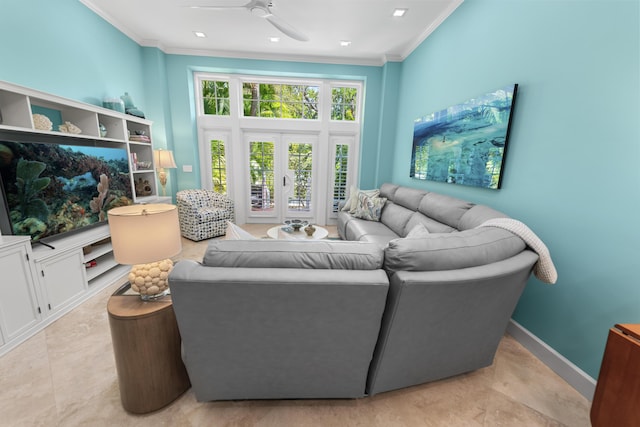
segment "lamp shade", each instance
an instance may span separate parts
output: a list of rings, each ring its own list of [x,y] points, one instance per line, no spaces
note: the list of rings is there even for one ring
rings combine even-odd
[[[179,254],[181,250],[181,239],[178,216],[177,207],[169,204],[147,204],[145,205],[133,205],[114,208],[108,211],[108,219],[114,256],[116,261],[121,264],[138,264],[149,263],[162,260]]]
[[[158,169],[163,168],[177,168],[177,166],[174,159],[173,152],[169,150],[154,150],[153,154],[155,167]]]

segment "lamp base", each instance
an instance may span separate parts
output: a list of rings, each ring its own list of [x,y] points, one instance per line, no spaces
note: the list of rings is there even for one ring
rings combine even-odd
[[[161,297],[167,295],[169,291],[168,287],[168,276],[173,267],[173,262],[170,258],[161,261],[145,264],[134,265],[129,273],[128,278],[132,290],[140,294],[141,299],[146,300],[153,300]]]

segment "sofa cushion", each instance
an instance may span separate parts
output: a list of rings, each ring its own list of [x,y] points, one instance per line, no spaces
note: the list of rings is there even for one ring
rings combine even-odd
[[[259,239],[250,241],[244,240],[214,240],[209,243],[203,259],[203,264],[207,266],[220,267],[279,268],[336,269],[367,270],[378,269],[382,267],[383,259],[382,249],[375,245],[363,242],[333,241],[300,241]]]
[[[495,262],[509,258],[523,251],[526,246],[522,239],[503,229],[487,230],[480,228],[459,232],[439,234],[430,234],[419,239],[405,238],[391,240],[385,249],[384,264],[386,271],[427,271],[450,270],[478,266]]]
[[[430,234],[428,229],[422,224],[418,224],[412,228],[407,234],[407,235],[404,237],[409,239],[414,238],[421,238],[429,235]]]
[[[397,185],[389,183],[385,183],[380,186],[380,195],[381,197],[385,197],[388,199],[393,201],[395,196],[396,191],[401,187]]]
[[[226,240],[257,240],[258,238],[254,236],[237,225],[230,221],[227,221],[227,226],[225,236]]]
[[[385,225],[390,228],[393,232],[399,236],[403,236],[404,234],[405,227],[414,212],[393,202],[388,201],[385,206],[382,212],[380,221]]]
[[[412,229],[417,225],[420,224],[424,225],[429,231],[431,233],[448,233],[458,230],[450,226],[437,221],[426,216],[419,212],[414,212],[409,220],[406,224],[403,232],[398,234],[401,236],[404,236]]]
[[[459,224],[461,217],[475,204],[463,200],[440,194],[431,192],[426,194],[421,201],[418,210],[427,216],[452,227],[459,229]]]
[[[348,198],[345,202],[344,207],[340,210],[346,211],[353,214],[356,210],[358,203],[359,194],[363,193],[371,197],[377,197],[381,191],[377,189],[365,190],[360,190],[355,186],[351,185]]]
[[[345,239],[351,241],[356,241],[363,240],[363,237],[368,235],[375,236],[387,236],[391,239],[401,237],[381,222],[368,221],[352,217],[352,220],[348,222],[348,226],[345,231],[346,234]]]
[[[394,192],[392,201],[398,205],[402,206],[413,211],[416,211],[422,199],[427,193],[426,191],[416,189],[408,187],[400,187]]]
[[[465,230],[477,227],[489,219],[500,218],[509,218],[506,214],[491,208],[485,205],[475,205],[467,211],[461,218],[458,226],[459,230]]]
[[[353,212],[354,217],[372,221],[380,221],[382,210],[387,200],[386,198],[377,197],[368,195],[364,192],[360,192],[358,195],[358,200],[356,206],[355,212]]]

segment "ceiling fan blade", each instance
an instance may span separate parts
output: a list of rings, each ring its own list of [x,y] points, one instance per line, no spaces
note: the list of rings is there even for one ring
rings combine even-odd
[[[226,9],[230,8],[235,9],[240,8],[244,8],[251,3],[251,1],[243,0],[217,0],[208,4],[200,4],[188,5],[187,7],[198,9]]]
[[[265,19],[269,21],[276,28],[286,35],[296,40],[305,42],[309,40],[308,36],[300,32],[296,29],[277,16],[272,14],[265,16]]]
[[[231,8],[235,9],[247,6],[251,1],[249,0],[218,0],[214,1],[203,1],[191,2],[191,4],[186,4],[185,7],[190,7],[194,9],[226,9]]]

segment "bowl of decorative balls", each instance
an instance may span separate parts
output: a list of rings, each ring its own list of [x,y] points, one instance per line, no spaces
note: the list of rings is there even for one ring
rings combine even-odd
[[[295,231],[299,231],[300,229],[308,224],[308,223],[309,222],[298,219],[293,219],[289,220],[285,220],[284,223],[286,226],[290,226]]]

